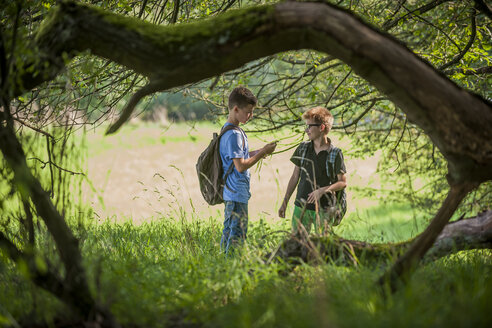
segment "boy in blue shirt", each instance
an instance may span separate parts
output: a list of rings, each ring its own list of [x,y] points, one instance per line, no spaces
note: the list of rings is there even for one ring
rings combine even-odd
[[[224,170],[224,175],[227,175],[223,195],[225,207],[224,216],[224,227],[221,242],[221,247],[227,254],[230,248],[246,239],[248,220],[248,203],[250,196],[250,174],[249,169],[261,159],[275,150],[276,143],[274,142],[267,144],[262,148],[256,151],[249,152],[248,140],[246,134],[238,125],[243,124],[253,117],[253,112],[257,104],[257,100],[250,90],[244,87],[237,87],[230,93],[228,104],[229,114],[228,119],[223,128],[229,125],[233,125],[234,129],[229,130],[223,134],[220,140],[220,153]]]

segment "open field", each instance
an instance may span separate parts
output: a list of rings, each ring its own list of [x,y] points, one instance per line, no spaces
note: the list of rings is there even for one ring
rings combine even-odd
[[[78,238],[93,297],[110,310],[124,327],[363,327],[488,327],[492,324],[488,303],[492,295],[491,250],[464,251],[429,263],[423,263],[396,293],[384,296],[376,281],[395,259],[390,258],[368,265],[336,265],[337,258],[320,265],[302,264],[293,267],[282,261],[266,262],[269,253],[278,247],[286,235],[283,231],[289,230],[289,219],[279,220],[276,211],[292,169],[288,160],[292,151],[283,152],[264,161],[258,169],[253,169],[252,194],[247,244],[230,256],[224,256],[219,245],[222,228],[222,206],[208,207],[200,195],[194,166],[196,159],[217,127],[205,124],[192,128],[179,124],[166,130],[156,125],[128,125],[115,136],[103,137],[103,129],[86,133],[88,182],[83,189],[83,195],[93,206],[96,216],[79,225],[66,215]],[[380,243],[396,242],[410,238],[422,230],[426,221],[410,204],[381,204],[379,200],[360,197],[350,186],[377,187],[381,184],[376,174],[377,156],[363,160],[351,158],[347,150],[345,158],[349,173],[349,213],[335,231],[341,237]],[[76,327],[66,307],[54,297],[30,283],[21,265],[0,258],[0,327]],[[56,259],[56,250],[48,235],[41,230],[37,236],[40,258]],[[333,141],[344,149],[349,149],[349,143],[334,136]],[[253,149],[265,142],[251,135],[250,142]],[[74,193],[68,207],[76,207],[78,199]],[[284,148],[289,140],[281,140],[279,151]]]
[[[100,219],[110,218],[127,219],[139,222],[162,216],[169,213],[196,212],[203,216],[214,216],[223,211],[222,205],[208,206],[200,194],[195,167],[198,156],[208,143],[213,133],[221,127],[210,124],[198,124],[194,126],[183,124],[174,124],[167,128],[156,125],[140,124],[126,127],[116,135],[103,137],[103,128],[88,133],[88,176],[97,192],[89,198]],[[293,150],[283,151],[291,140],[287,139],[280,142],[277,148],[278,153],[266,159],[251,169],[252,176],[251,187],[252,196],[249,203],[250,219],[254,221],[262,218],[272,221],[279,220],[277,211],[294,166],[289,160]],[[362,160],[345,155],[349,185],[378,187],[379,180],[375,173],[377,165],[377,156]],[[348,213],[356,213],[376,204],[378,200],[358,199],[348,187]],[[256,136],[250,136],[250,149],[253,150],[279,136],[273,136],[269,139],[263,140]],[[341,143],[338,135],[332,135],[333,142],[343,149],[348,149],[350,143],[344,139]]]

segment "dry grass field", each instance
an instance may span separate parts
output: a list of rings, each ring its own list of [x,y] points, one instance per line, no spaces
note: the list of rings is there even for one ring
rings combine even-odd
[[[195,167],[196,160],[210,140],[212,133],[221,127],[210,124],[198,124],[193,126],[182,123],[165,127],[155,124],[136,123],[125,127],[115,135],[105,137],[103,128],[88,132],[88,176],[93,188],[86,187],[86,194],[99,219],[131,220],[137,223],[165,216],[188,217],[190,213],[195,213],[200,217],[221,216],[223,211],[222,205],[208,206],[200,194]],[[280,220],[277,211],[293,168],[289,160],[293,150],[289,150],[273,155],[251,169],[252,176],[251,187],[252,196],[249,203],[250,221],[262,218],[269,220]],[[345,157],[348,173],[348,183],[349,211],[372,204],[369,200],[355,199],[349,185],[370,185],[374,187],[379,182],[375,175],[377,163],[377,156],[364,160],[351,159],[346,150]],[[249,136],[250,150],[260,148],[266,141],[273,140],[279,136],[265,137]],[[345,150],[350,146],[346,140],[340,141],[337,135],[331,135],[333,143]],[[289,140],[281,140],[276,151],[284,150]]]

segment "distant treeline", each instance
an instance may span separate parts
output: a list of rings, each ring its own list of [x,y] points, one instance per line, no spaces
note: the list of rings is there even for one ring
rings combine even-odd
[[[173,121],[204,120],[211,120],[214,116],[210,113],[220,111],[220,109],[213,105],[182,93],[173,93],[165,92],[160,94],[148,103],[143,114],[143,120],[150,120],[164,114],[164,110],[168,120]]]

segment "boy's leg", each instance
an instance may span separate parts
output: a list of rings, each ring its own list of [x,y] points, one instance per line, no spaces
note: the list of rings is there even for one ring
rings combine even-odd
[[[230,247],[233,247],[241,243],[246,239],[248,222],[248,203],[232,202],[229,229],[230,227],[228,239],[226,245],[226,253],[229,251]]]
[[[334,214],[328,211],[323,210],[319,212],[320,216],[320,223],[321,225],[319,231],[317,226],[316,230],[323,234],[328,234],[332,233],[332,227],[338,225],[336,224]]]
[[[302,224],[307,233],[309,234],[311,228],[311,224],[314,223],[313,220],[313,215],[314,211],[310,210],[307,210],[306,209],[301,219],[302,212],[302,208],[296,206],[295,205],[292,219],[292,223],[293,231],[296,232],[300,229],[299,224]],[[315,221],[315,217],[314,215],[314,219]]]
[[[230,201],[224,201],[225,208],[224,211],[224,226],[222,235],[220,243],[220,247],[223,251],[227,251],[228,246],[228,242],[230,234],[231,226],[230,228],[231,222],[231,218],[234,206],[234,202]]]

